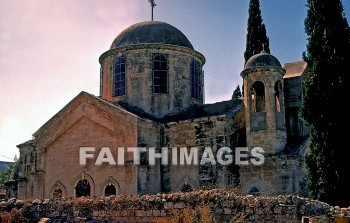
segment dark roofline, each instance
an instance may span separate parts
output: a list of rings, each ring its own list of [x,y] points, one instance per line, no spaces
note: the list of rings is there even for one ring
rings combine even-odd
[[[32,140],[28,140],[24,142],[17,145],[15,146],[18,148],[19,148],[24,145],[35,145],[36,144],[36,140],[34,139],[30,139]]]
[[[211,104],[198,105],[194,105],[186,109],[179,113],[170,115],[165,115],[164,117],[160,118],[155,117],[147,113],[143,110],[137,107],[122,101],[116,102],[117,104],[121,106],[128,111],[138,116],[138,117],[161,123],[175,122],[182,121],[191,120],[201,118],[213,117],[218,116],[230,116],[239,111],[243,106],[243,101],[240,99],[235,99],[231,100],[218,102]]]

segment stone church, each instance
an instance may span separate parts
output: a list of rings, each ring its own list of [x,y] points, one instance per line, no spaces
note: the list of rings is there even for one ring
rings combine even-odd
[[[244,97],[210,104],[204,104],[204,78],[203,67],[206,57],[193,48],[192,44],[180,30],[166,23],[157,21],[147,21],[132,25],[117,36],[109,49],[100,56],[100,95],[96,96],[86,92],[81,92],[34,133],[32,139],[19,145],[20,157],[16,163],[10,179],[6,184],[8,197],[31,198],[98,196],[120,194],[149,194],[196,190],[200,188],[227,187],[239,186],[243,194],[296,194],[303,195],[306,191],[306,176],[303,159],[307,148],[308,130],[297,116],[303,98],[303,79],[307,67],[304,61],[288,63],[282,66],[277,58],[265,52],[255,55],[245,64],[241,74],[244,84]],[[238,165],[234,163],[230,165],[163,165],[157,161],[156,165],[150,165],[146,158],[148,150],[142,152],[139,166],[134,164],[132,154],[126,153],[121,158],[117,151],[117,147],[156,147],[160,153],[163,148],[197,147],[202,155],[204,147],[211,147],[214,152],[223,147],[234,149],[238,147],[260,147],[264,149],[265,162],[261,165]],[[109,147],[114,158],[126,160],[123,165],[112,165],[105,163],[96,166],[93,159],[87,159],[86,166],[80,163],[80,147],[96,147],[95,159],[102,147]],[[169,156],[174,155],[169,150]]]

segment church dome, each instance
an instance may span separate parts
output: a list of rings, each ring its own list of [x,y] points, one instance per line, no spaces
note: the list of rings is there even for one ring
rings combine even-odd
[[[180,46],[189,48],[193,49],[192,45],[185,35],[179,30],[173,26],[163,22],[157,21],[146,21],[144,22],[137,23],[129,27],[119,34],[114,40],[110,48],[111,50],[116,48],[121,47],[132,45],[145,44],[166,44]]]
[[[244,69],[250,69],[260,67],[282,67],[278,59],[274,56],[270,54],[263,51],[264,52],[262,52],[251,57],[246,63]]]

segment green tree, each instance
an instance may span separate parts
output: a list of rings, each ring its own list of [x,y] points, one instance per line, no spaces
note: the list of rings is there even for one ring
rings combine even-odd
[[[260,8],[260,4],[259,0],[250,0],[249,9],[249,14],[247,30],[246,43],[246,50],[244,54],[245,60],[246,63],[250,57],[254,55],[259,53],[264,50],[265,52],[270,53],[269,40],[266,34],[266,30],[261,14]]]
[[[13,165],[8,165],[5,170],[0,171],[0,186],[3,186],[6,181],[9,180],[13,167]]]
[[[347,107],[349,83],[349,72],[347,67],[350,63],[350,35],[349,26],[343,12],[343,6],[341,0],[308,0],[307,3],[308,12],[305,21],[305,31],[308,36],[307,51],[304,55],[304,59],[308,64],[309,68],[305,85],[306,89],[303,104],[301,110],[301,116],[310,127],[310,150],[306,157],[306,164],[308,172],[308,186],[312,197],[329,203],[333,205],[349,205],[350,200],[349,179],[348,165],[350,156],[350,151],[347,145],[347,138],[346,130],[349,126],[347,111]]]
[[[232,99],[238,99],[242,97],[242,93],[241,92],[240,87],[238,84],[235,90],[234,90],[232,95]]]

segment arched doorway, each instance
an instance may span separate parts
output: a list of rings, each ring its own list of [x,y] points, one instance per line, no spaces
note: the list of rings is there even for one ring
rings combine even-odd
[[[104,195],[107,196],[109,196],[116,195],[116,191],[117,193],[115,186],[113,185],[107,185],[105,189]]]
[[[76,192],[76,197],[89,196],[90,196],[91,192],[91,188],[90,184],[88,180],[84,179],[85,180],[80,180],[77,184],[75,188]]]

